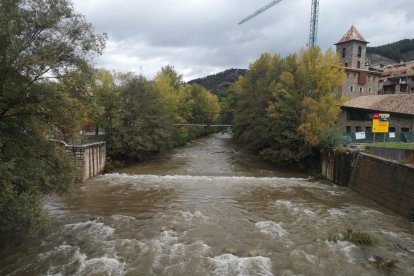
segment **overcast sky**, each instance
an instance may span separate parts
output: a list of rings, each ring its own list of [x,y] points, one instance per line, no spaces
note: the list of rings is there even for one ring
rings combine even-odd
[[[186,81],[232,68],[246,68],[264,52],[279,53],[284,56],[306,47],[308,40],[311,0],[284,0],[260,15],[241,25],[237,24],[240,20],[272,1],[268,0],[73,0],[75,10],[85,15],[87,20],[93,24],[97,32],[108,34],[107,45],[103,55],[96,62],[96,66],[118,71],[133,71],[151,78],[162,66],[173,65]],[[414,38],[414,17],[409,15],[414,9],[414,0],[320,0],[318,43],[324,51],[337,42],[353,23],[365,38],[369,41],[371,46],[381,45],[405,38]]]

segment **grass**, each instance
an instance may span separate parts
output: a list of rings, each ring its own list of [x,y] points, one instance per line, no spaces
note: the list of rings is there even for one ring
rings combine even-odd
[[[381,142],[378,142],[374,143],[366,144],[367,146],[374,147],[388,148],[401,149],[405,149],[414,150],[414,143],[407,143],[389,142],[385,142],[387,143]]]
[[[348,241],[353,243],[357,245],[374,245],[378,243],[378,239],[371,234],[357,230],[349,229],[345,230],[347,231],[339,232],[333,232],[328,234],[328,240],[331,241],[337,242],[338,241]]]

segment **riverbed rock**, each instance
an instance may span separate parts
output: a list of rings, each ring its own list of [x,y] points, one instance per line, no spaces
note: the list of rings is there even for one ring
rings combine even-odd
[[[227,254],[237,255],[238,251],[237,249],[233,248],[231,248],[227,247],[223,249],[223,252]]]
[[[199,218],[203,216],[203,214],[199,211],[195,211],[193,215],[195,216],[193,217]]]
[[[104,222],[104,217],[100,216],[95,216],[93,217],[92,217],[88,220],[95,222]]]
[[[379,256],[373,256],[369,261],[378,268],[388,271],[397,268],[397,264],[400,262],[397,260],[388,260],[383,257]]]
[[[255,257],[259,256],[259,254],[258,250],[254,249],[254,250],[249,251],[248,256],[251,257]]]

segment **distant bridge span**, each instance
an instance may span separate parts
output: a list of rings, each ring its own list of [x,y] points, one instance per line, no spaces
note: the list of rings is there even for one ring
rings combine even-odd
[[[196,124],[184,123],[182,124],[174,124],[174,126],[187,126],[204,127],[233,127],[233,125],[227,124]]]

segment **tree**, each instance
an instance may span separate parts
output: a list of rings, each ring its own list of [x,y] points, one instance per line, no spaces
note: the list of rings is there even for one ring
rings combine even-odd
[[[220,109],[218,97],[214,95],[209,92],[204,88],[197,84],[186,85],[186,92],[189,98],[191,99],[188,104],[191,111],[191,122],[200,124],[205,123],[210,124],[216,121],[218,117],[218,113]]]
[[[0,5],[0,167],[0,235],[13,231],[23,232],[29,229],[36,232],[43,223],[39,194],[51,191],[62,191],[73,179],[73,167],[65,155],[63,150],[46,139],[46,135],[55,130],[68,134],[77,126],[78,114],[72,110],[79,110],[81,106],[90,69],[89,62],[95,55],[100,54],[104,46],[105,37],[94,33],[91,25],[85,21],[82,15],[75,13],[69,1],[65,0],[1,0]]]
[[[100,128],[109,123],[107,119],[112,117],[114,115],[110,113],[116,104],[117,93],[117,89],[114,77],[110,71],[103,69],[98,69],[100,70],[95,70],[94,81],[91,86],[90,92],[91,92],[89,96],[86,100],[88,105],[88,113],[87,117],[89,121],[88,123],[94,127],[95,127],[95,134],[98,135]]]
[[[313,48],[282,59],[279,55],[272,56],[268,54],[264,54],[254,63],[250,66],[250,70],[245,78],[241,78],[232,88],[238,96],[235,109],[236,113],[234,120],[236,126],[234,131],[235,137],[238,141],[243,143],[250,149],[261,154],[272,161],[279,162],[294,162],[301,163],[314,154],[320,143],[320,138],[325,130],[335,125],[339,111],[339,104],[333,99],[332,92],[334,88],[340,86],[345,79],[344,73],[340,66],[338,57],[330,50],[323,55],[318,48]]]
[[[107,135],[107,149],[110,156],[115,159],[127,161],[131,160],[136,161],[142,160],[149,155],[171,147],[174,128],[173,123],[173,119],[164,103],[161,94],[154,83],[146,79],[142,76],[134,76],[129,74],[119,88],[119,97],[116,105],[112,107],[116,109],[116,112],[110,111],[113,117],[107,116],[111,123],[106,125],[105,131]]]
[[[185,122],[185,118],[180,113],[181,108],[180,103],[180,88],[182,85],[182,80],[180,75],[176,72],[172,66],[167,66],[162,68],[160,72],[156,75],[155,82],[156,87],[160,93],[163,102],[166,108],[167,112],[171,112],[171,115],[174,119],[176,123],[181,123]]]

